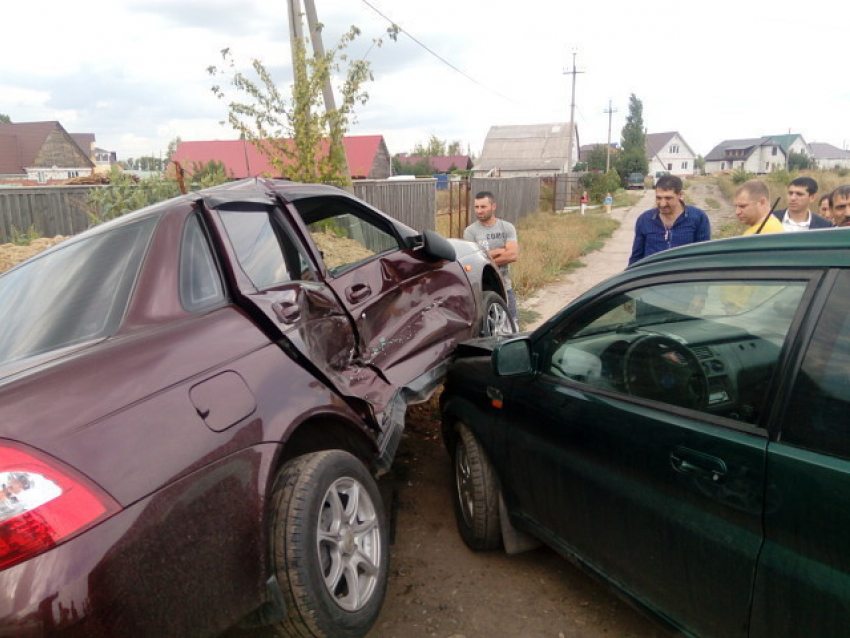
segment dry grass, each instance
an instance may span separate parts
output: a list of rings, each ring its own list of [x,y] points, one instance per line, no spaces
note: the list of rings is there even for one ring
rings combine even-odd
[[[583,216],[572,214],[555,214],[548,212],[540,212],[522,219],[517,225],[521,255],[511,269],[514,286],[520,296],[529,296],[564,273],[580,265],[579,260],[581,256],[601,247],[603,238],[610,237],[619,224],[602,213],[593,213]]]

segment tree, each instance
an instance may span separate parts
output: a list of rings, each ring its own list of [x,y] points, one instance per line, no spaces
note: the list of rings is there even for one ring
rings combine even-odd
[[[412,150],[411,155],[426,157],[461,155],[461,140],[456,140],[449,142],[442,140],[432,133],[425,144],[417,143]]]
[[[587,153],[584,162],[588,171],[594,171],[605,172],[608,159],[608,147],[604,144],[597,144]],[[614,147],[610,149],[612,163],[616,161],[616,155],[617,151]]]
[[[795,151],[789,151],[787,167],[789,171],[800,170],[812,169],[813,159],[804,153]]]
[[[305,38],[297,38],[293,58],[294,79],[289,100],[282,95],[268,71],[258,59],[251,61],[256,80],[237,70],[229,49],[221,50],[225,68],[211,66],[206,70],[214,77],[228,77],[230,84],[246,101],[228,101],[228,122],[246,139],[250,141],[264,154],[275,171],[296,181],[328,183],[345,186],[348,182],[343,136],[355,119],[354,108],[356,104],[365,104],[369,97],[362,85],[373,78],[367,61],[349,59],[345,52],[348,45],[360,35],[360,30],[353,25],[339,42],[322,56],[307,57]],[[341,103],[336,109],[322,109],[322,88],[331,76],[340,71],[340,62],[348,63],[340,89]],[[212,86],[213,93],[222,100],[228,99],[224,87]],[[388,29],[389,36],[394,40],[399,29],[394,25]]]
[[[166,166],[171,162],[172,157],[176,151],[182,140],[180,136],[175,136],[169,143],[167,147],[165,162]]]
[[[643,109],[642,103],[635,95],[631,93],[629,104],[629,114],[622,130],[621,151],[616,163],[616,170],[622,180],[630,173],[636,173],[648,174],[649,164],[646,155],[646,137],[642,115]]]
[[[0,123],[12,123],[11,119],[8,115],[0,113]]]

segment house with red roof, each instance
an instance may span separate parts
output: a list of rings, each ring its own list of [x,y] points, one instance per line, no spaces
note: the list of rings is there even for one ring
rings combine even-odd
[[[58,121],[14,123],[0,123],[0,182],[28,186],[49,184],[91,174],[95,166],[87,151],[81,148],[71,135],[66,131]]]
[[[447,174],[455,170],[470,170],[473,165],[472,159],[466,155],[436,156],[432,156],[428,157],[415,155],[410,155],[406,153],[401,153],[395,156],[402,167],[418,165],[424,161],[427,161],[433,173]]]
[[[213,160],[222,163],[228,176],[234,179],[256,176],[285,177],[287,175],[277,175],[264,154],[252,143],[246,140],[220,140],[218,141],[181,141],[171,159],[179,163],[185,169],[191,172],[193,164],[206,164]],[[379,135],[370,136],[344,136],[343,142],[352,179],[385,179],[391,175],[390,157],[383,136]]]

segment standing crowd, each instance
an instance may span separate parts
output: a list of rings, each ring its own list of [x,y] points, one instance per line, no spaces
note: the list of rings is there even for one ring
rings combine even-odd
[[[784,232],[794,232],[837,227],[850,227],[850,184],[837,187],[833,192],[822,196],[818,202],[818,213],[811,210],[817,197],[818,183],[810,177],[798,177],[789,184],[787,192],[787,208],[775,211],[770,205],[770,194],[767,184],[760,180],[750,180],[739,186],[734,193],[735,216],[745,227],[744,235]],[[683,185],[681,178],[671,175],[663,175],[656,183],[656,207],[641,214],[636,221],[634,239],[629,265],[660,251],[710,239],[710,224],[707,214],[697,207],[685,205],[682,195]]]

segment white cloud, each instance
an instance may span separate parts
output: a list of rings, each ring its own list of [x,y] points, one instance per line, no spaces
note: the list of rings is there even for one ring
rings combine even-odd
[[[644,102],[644,120],[650,132],[679,130],[696,151],[705,154],[721,139],[795,131],[809,139],[841,145],[850,138],[846,119],[850,98],[840,75],[846,54],[841,37],[829,35],[829,24],[844,24],[850,16],[847,5],[813,0],[805,6],[724,0],[685,9],[656,0],[610,6],[530,0],[506,9],[484,0],[468,0],[448,7],[397,0],[368,1],[407,30],[395,43],[384,36],[389,23],[361,0],[316,1],[326,48],[354,23],[363,33],[349,49],[353,56],[368,55],[375,77],[367,104],[359,108],[354,134],[383,133],[391,152],[403,151],[432,134],[469,143],[477,154],[491,125],[569,121],[571,50],[577,49],[576,119],[583,144],[607,139],[609,98],[613,101],[612,139],[618,140],[632,92]],[[22,0],[5,0],[0,57],[8,62],[0,70],[0,110],[15,121],[58,120],[71,131],[96,133],[98,145],[128,157],[165,149],[170,139],[222,139],[234,135],[217,124],[226,115],[224,105],[213,97],[205,67],[221,62],[220,50],[229,47],[241,66],[257,56],[284,86],[289,80],[289,45],[285,1],[269,0],[235,3],[229,0],[119,0],[109,3],[69,3],[64,0],[42,0],[36,8]],[[384,37],[383,47],[372,46],[372,39]]]

